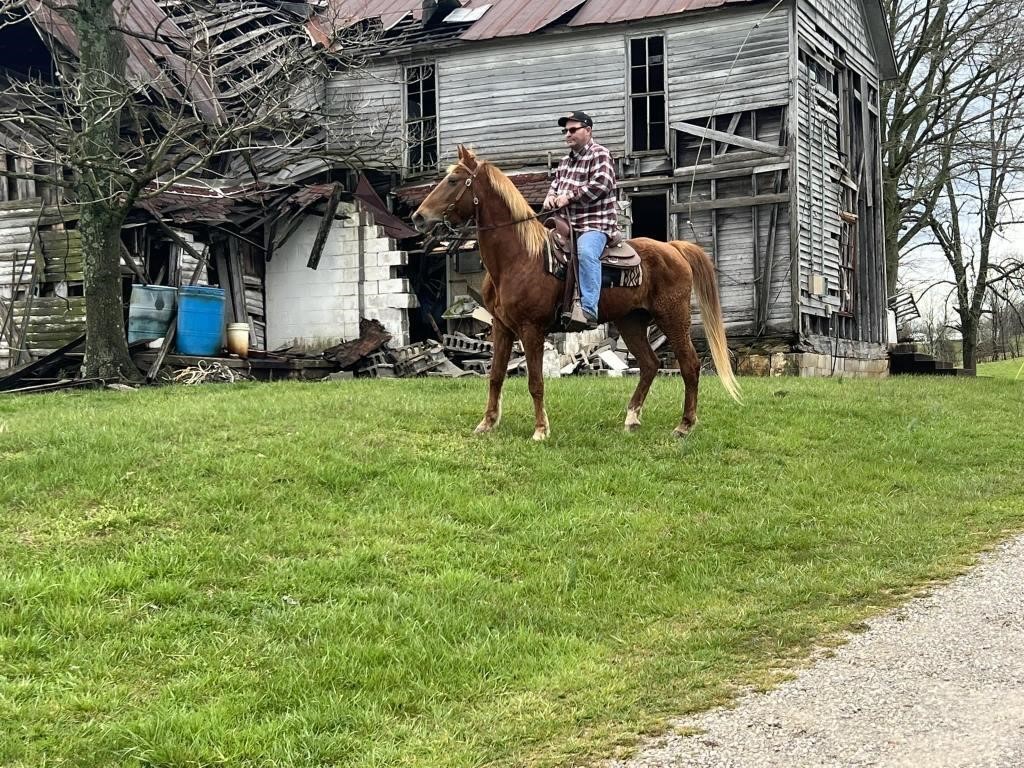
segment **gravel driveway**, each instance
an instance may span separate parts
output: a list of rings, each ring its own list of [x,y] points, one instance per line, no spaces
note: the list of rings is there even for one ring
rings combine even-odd
[[[1024,539],[1024,535],[999,545],[965,576],[868,623],[868,631],[851,637],[848,644],[769,693],[746,695],[731,709],[716,710],[674,722],[677,727],[701,730],[696,736],[665,736],[646,744],[632,760],[605,764],[617,768],[717,767],[744,768],[781,768],[878,766],[908,768],[1021,768],[1024,764]]]

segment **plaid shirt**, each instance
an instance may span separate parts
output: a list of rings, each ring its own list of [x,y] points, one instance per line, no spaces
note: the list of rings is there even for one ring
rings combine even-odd
[[[603,146],[592,141],[578,153],[572,151],[560,162],[549,190],[550,195],[568,195],[570,202],[566,209],[570,223],[579,232],[594,230],[612,234],[617,230],[616,185],[615,170],[610,152]]]

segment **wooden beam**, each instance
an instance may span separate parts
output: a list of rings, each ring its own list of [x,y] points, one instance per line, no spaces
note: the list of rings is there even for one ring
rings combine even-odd
[[[340,203],[343,189],[341,184],[336,182],[331,195],[327,203],[325,211],[306,266],[313,270],[317,269],[328,236],[332,227],[336,213]]]
[[[754,174],[763,174],[789,169],[790,165],[789,160],[779,160],[774,162],[725,164],[718,165],[710,164],[675,169],[673,175],[677,179],[695,176],[697,181],[738,177]],[[628,186],[625,182],[622,186]]]
[[[121,259],[132,271],[139,279],[142,284],[148,284],[149,280],[132,255],[122,240],[121,243]]]
[[[680,203],[670,206],[671,213],[683,213],[734,208],[759,205],[767,205],[789,201],[790,197],[789,192],[763,194],[755,196],[734,197],[711,200],[701,200],[690,203]]]
[[[717,130],[683,122],[669,124],[672,129],[695,136],[715,141],[722,142],[771,155],[782,156],[786,154],[787,148]]]

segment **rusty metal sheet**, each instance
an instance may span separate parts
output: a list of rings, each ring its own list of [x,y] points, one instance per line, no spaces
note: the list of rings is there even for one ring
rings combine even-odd
[[[462,0],[461,5],[466,8],[490,7],[460,38],[469,41],[483,40],[529,34],[538,31],[567,16],[570,27],[624,22],[677,14],[692,10],[709,9],[732,3],[750,3],[756,0],[634,0],[627,2],[620,0]],[[379,18],[386,30],[410,16],[416,20],[422,19],[422,0],[330,0],[330,10],[318,19],[310,21],[310,32],[317,40],[326,41],[325,31],[329,28],[339,29],[368,18]]]
[[[594,24],[616,23],[677,14],[689,11],[714,8],[727,4],[748,4],[756,0],[637,0],[632,3],[624,3],[620,0],[588,0],[585,7],[569,22],[569,26],[575,27]]]
[[[465,40],[482,40],[527,34],[540,30],[584,4],[587,0],[490,0],[492,7],[468,30],[461,37]],[[475,6],[486,4],[486,0],[469,4]]]

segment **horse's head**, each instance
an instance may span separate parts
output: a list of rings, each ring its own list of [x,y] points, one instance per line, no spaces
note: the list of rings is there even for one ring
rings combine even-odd
[[[434,187],[412,216],[412,221],[417,230],[425,234],[433,232],[443,225],[450,229],[465,223],[474,217],[474,210],[478,201],[477,192],[473,189],[480,167],[473,152],[460,144],[458,148],[458,162],[449,168],[447,175]]]

